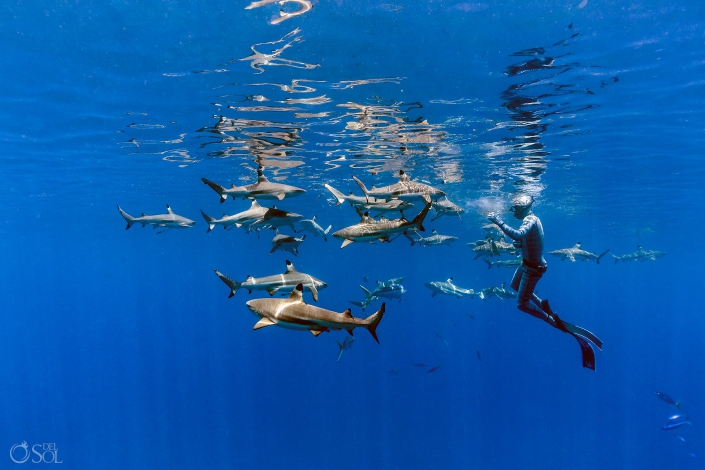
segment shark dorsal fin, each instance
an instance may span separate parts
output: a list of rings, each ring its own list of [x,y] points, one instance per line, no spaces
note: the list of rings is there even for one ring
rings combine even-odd
[[[169,214],[173,214],[173,212],[169,205],[167,204],[166,206]]]
[[[146,215],[143,211],[141,216],[143,217],[147,216]]]
[[[252,275],[247,275],[246,282],[252,280],[254,280],[254,277],[250,276]]]
[[[258,183],[267,182],[268,182],[268,180],[263,174],[261,170],[258,170]]]
[[[285,275],[287,273],[297,272],[297,271],[293,264],[288,260],[286,260],[286,266],[287,266]]]
[[[448,278],[446,282],[450,284],[454,283],[453,282],[453,277],[449,277],[451,278]]]
[[[576,249],[580,249],[581,247],[581,242],[577,242],[574,246],[573,248]]]
[[[410,180],[409,176],[405,174],[406,173],[402,170],[400,170],[399,173],[399,182],[409,182]]]
[[[437,233],[436,229],[432,229],[432,233],[433,235],[437,235]]]
[[[251,205],[251,209],[256,208],[257,208],[261,207],[257,200],[253,200]]]
[[[344,317],[352,319],[353,318],[351,314],[351,310],[349,307],[347,310],[342,313],[342,314]]]
[[[302,296],[303,290],[303,286],[300,282],[296,287],[291,293],[289,297],[290,302],[291,301],[299,301],[303,302]]]

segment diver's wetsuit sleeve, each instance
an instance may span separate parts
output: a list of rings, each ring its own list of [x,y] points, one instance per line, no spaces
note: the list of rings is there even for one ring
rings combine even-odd
[[[501,229],[505,233],[511,238],[515,240],[520,240],[527,235],[531,228],[534,222],[534,218],[529,216],[524,218],[522,225],[518,229],[514,229],[499,219],[497,224]]]

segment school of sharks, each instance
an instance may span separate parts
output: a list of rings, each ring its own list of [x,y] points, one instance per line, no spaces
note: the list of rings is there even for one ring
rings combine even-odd
[[[227,230],[240,229],[259,238],[264,231],[274,231],[269,254],[280,251],[296,256],[307,247],[307,238],[321,237],[326,242],[331,238],[339,239],[341,249],[365,243],[390,243],[400,238],[422,248],[450,246],[460,240],[458,234],[441,234],[432,228],[429,234],[424,224],[431,212],[430,223],[441,217],[461,217],[465,209],[451,201],[445,191],[427,181],[414,180],[402,169],[398,171],[396,182],[382,187],[369,186],[354,174],[350,178],[361,192],[345,194],[330,182],[322,185],[331,194],[325,201],[331,206],[349,207],[350,225],[335,230],[321,220],[277,207],[292,204],[291,200],[307,193],[306,189],[278,182],[277,171],[305,164],[285,158],[289,144],[300,140],[298,132],[307,125],[225,117],[221,115],[217,123],[201,130],[220,137],[214,143],[242,142],[246,151],[256,154],[257,182],[242,186],[203,177],[201,182],[217,194],[221,204],[229,199],[247,201],[250,205],[239,212],[219,218],[200,210],[209,232],[220,226]],[[245,306],[258,318],[253,330],[271,326],[311,332],[316,337],[325,332],[345,330],[350,336],[339,345],[338,361],[344,350],[352,348],[354,328],[363,327],[379,343],[377,332],[390,300],[400,302],[407,291],[402,277],[377,282],[371,289],[360,284],[364,299],[348,301],[363,311],[381,301],[375,312],[360,318],[354,316],[351,308],[337,311],[321,308],[304,301],[304,293],[309,292],[314,303],[319,303],[319,292],[329,284],[298,269],[287,259],[284,273],[265,273],[260,277],[247,275],[243,281],[239,274],[214,270],[215,274],[227,287],[231,298],[240,290],[265,292],[269,295],[247,301]],[[356,145],[357,167],[367,174],[378,174],[374,166],[383,160],[395,157],[394,152],[429,155],[438,151],[412,149],[415,144],[427,145],[440,139],[442,132],[422,118],[412,120],[399,114],[421,104],[366,105],[349,101],[335,106],[352,109],[343,116],[354,116],[355,120],[346,122],[345,131],[373,133],[372,143]],[[516,268],[522,264],[521,250],[493,223],[482,226],[486,237],[467,243],[474,260],[482,260],[489,268]],[[297,28],[277,40],[254,44],[250,56],[231,60],[249,61],[254,74],[264,73],[265,67],[281,66],[310,71],[320,66],[281,57],[283,52],[302,39]],[[451,277],[445,280],[430,280],[424,284],[432,297],[439,295],[500,300],[517,298],[517,292],[503,284],[479,289],[457,286]],[[287,106],[269,106],[262,104],[270,99],[261,94],[246,95],[245,101],[258,103],[252,106],[228,105],[228,110],[271,113],[301,111],[298,105],[317,106],[332,102],[326,95],[310,98],[289,98],[279,102]],[[196,221],[176,214],[169,205],[165,214],[132,216],[118,205],[119,212],[127,223],[127,230],[136,224],[158,228],[158,232],[195,227]],[[284,6],[268,24],[277,25],[311,11],[313,5],[307,0],[261,0],[246,6],[248,10],[275,4]],[[558,327],[577,338],[583,353],[583,366],[594,369],[594,354],[589,342],[601,350],[602,342],[589,331],[563,321]],[[547,252],[563,261],[585,261],[599,263],[611,250],[587,251],[580,241],[571,246]],[[551,57],[520,62],[504,70],[507,77],[556,66]],[[667,253],[638,247],[635,252],[619,256],[611,254],[614,263],[653,261]],[[252,83],[247,86],[275,86],[287,93],[310,93],[316,89],[303,83],[321,82],[317,80],[294,79],[290,84]],[[344,90],[367,84],[400,83],[401,77],[344,81],[330,85],[331,90]],[[228,134],[251,127],[267,129],[272,132],[245,133],[241,141]],[[330,111],[315,113],[295,112],[294,117],[302,119],[328,118]],[[450,171],[439,183],[449,188],[462,180]],[[345,155],[325,162],[329,170],[342,167]],[[543,54],[544,50],[539,48],[513,54],[519,56]],[[225,151],[211,154],[226,157],[238,149],[230,147]],[[275,169],[274,177],[267,178],[271,167]],[[405,159],[409,168],[414,164]],[[270,52],[260,52],[265,46]]]
[[[329,184],[324,185],[332,195],[329,204],[348,205],[355,211],[358,222],[330,233],[332,227],[323,228],[315,218],[307,219],[302,215],[266,205],[266,201],[278,202],[304,194],[304,189],[268,180],[260,169],[257,182],[247,186],[226,188],[203,177],[202,181],[219,195],[222,204],[228,197],[250,201],[250,209],[217,219],[201,211],[209,232],[218,226],[228,229],[241,229],[259,236],[263,229],[275,231],[270,254],[278,249],[296,255],[307,235],[295,236],[305,231],[326,241],[329,235],[342,241],[340,248],[345,248],[354,243],[389,243],[403,236],[414,246],[447,246],[458,240],[456,236],[438,234],[434,229],[431,236],[423,237],[425,218],[434,209],[434,220],[442,216],[461,217],[465,210],[449,200],[445,192],[431,185],[412,180],[403,170],[399,170],[398,181],[388,186],[369,189],[360,179],[352,177],[362,191],[362,196],[344,195]],[[355,327],[365,328],[378,343],[377,328],[386,310],[386,302],[382,302],[378,310],[365,318],[354,317],[350,308],[340,312],[317,307],[306,302],[303,297],[305,291],[309,291],[314,302],[319,302],[319,291],[327,287],[327,283],[309,274],[298,271],[292,262],[287,259],[285,271],[260,277],[248,276],[240,282],[215,269],[215,275],[229,288],[231,298],[241,289],[266,292],[270,296],[246,301],[246,307],[260,319],[254,324],[253,330],[274,326],[293,330],[310,331],[315,337],[324,332],[344,330],[352,337]],[[486,233],[485,239],[467,243],[476,260],[481,258],[489,267],[515,267],[521,264],[519,250],[505,239],[495,224],[481,226]],[[516,292],[503,285],[475,290],[458,286],[450,278],[444,281],[430,281],[425,283],[432,296],[445,295],[457,297],[510,299],[518,297]],[[127,223],[126,230],[137,224],[160,229],[158,233],[174,229],[193,228],[197,222],[176,214],[167,204],[167,213],[134,217],[118,206],[118,210]],[[383,299],[401,301],[406,292],[403,276],[378,282],[372,290],[360,285],[365,297],[362,301],[349,301],[364,311],[375,302]],[[591,261],[599,264],[609,249],[597,254],[583,249],[579,241],[572,247],[553,250],[548,253],[564,261]],[[653,250],[646,250],[639,246],[635,252],[613,257],[615,263],[654,260],[667,254]],[[581,334],[600,348],[603,344],[586,329]],[[352,345],[352,339],[339,343],[339,356]],[[423,206],[410,221],[403,213],[418,206]],[[295,233],[289,235],[278,232],[285,227]],[[393,212],[399,212],[399,218],[387,218]],[[508,259],[492,260],[507,255]],[[286,298],[273,298],[278,293]]]

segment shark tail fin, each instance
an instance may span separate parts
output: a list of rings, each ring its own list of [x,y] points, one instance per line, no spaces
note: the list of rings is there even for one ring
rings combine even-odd
[[[329,233],[332,227],[332,225],[329,225],[327,229],[325,229],[324,234],[324,241],[327,241],[327,236]]]
[[[217,270],[214,270],[215,274],[231,289],[230,295],[227,297],[229,298],[234,296],[242,284],[229,278]]]
[[[339,191],[328,184],[324,184],[325,188],[329,190],[337,200],[336,205],[340,205],[341,203],[345,202],[345,198],[344,194]]]
[[[227,198],[227,196],[226,191],[224,187],[213,182],[205,178],[202,178],[202,181],[209,186],[214,190],[220,195],[220,202],[223,203]]]
[[[131,216],[122,210],[118,204],[118,209],[123,218],[125,219],[127,223],[126,230],[130,228],[135,222],[135,218]]]
[[[426,231],[422,224],[426,216],[432,205],[429,203],[427,203],[423,210],[412,220],[411,225],[415,226],[418,230],[422,231]]]
[[[681,401],[677,401],[675,404],[678,410],[680,411],[681,407],[681,403],[682,403]]]
[[[493,264],[491,263],[493,262],[491,262],[485,258],[482,259],[487,263],[488,267],[488,269],[491,269]]]
[[[611,249],[607,249],[607,250],[602,253],[598,257],[596,261],[598,265],[599,263],[601,258],[607,254],[610,250]]]
[[[369,200],[369,192],[367,188],[365,186],[357,177],[353,176],[354,181],[355,181],[362,190],[365,195]]]
[[[379,340],[376,333],[376,329],[383,316],[385,312],[385,307],[386,303],[382,303],[380,309],[376,312],[368,317],[364,320],[366,327],[377,343],[379,344]]]
[[[215,227],[215,218],[211,217],[206,214],[201,210],[201,213],[203,217],[208,224],[207,234],[208,233]]]
[[[614,264],[617,264],[622,258],[618,256],[616,256],[612,254],[611,256],[613,257],[615,261]]]
[[[338,343],[339,349],[339,353],[337,359],[338,362],[339,360],[342,355],[344,348],[343,344],[336,340],[337,345]]]
[[[408,233],[404,232],[404,236],[411,242],[411,246],[415,246],[414,245],[416,241],[413,237],[411,237]]]

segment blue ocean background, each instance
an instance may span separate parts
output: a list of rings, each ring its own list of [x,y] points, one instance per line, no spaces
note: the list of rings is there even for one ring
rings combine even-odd
[[[314,2],[311,11],[272,25],[280,10],[295,11],[294,2],[246,9],[247,2],[199,1],[10,1],[0,5],[0,36],[5,47],[0,76],[0,156],[2,265],[0,291],[1,468],[14,468],[12,446],[54,443],[62,468],[239,469],[335,469],[698,468],[705,466],[705,319],[701,300],[705,124],[705,6],[699,2],[533,1]],[[466,213],[425,222],[426,229],[460,238],[453,246],[413,247],[403,236],[390,243],[340,245],[340,240],[308,236],[296,256],[278,251],[269,255],[273,231],[207,230],[199,210],[217,216],[244,211],[249,201],[225,201],[200,181],[204,177],[227,186],[254,183],[259,163],[270,179],[307,189],[307,194],[276,204],[338,230],[360,220],[350,205],[332,205],[325,184],[361,195],[352,175],[369,186],[394,184],[398,170],[443,189]],[[511,281],[511,269],[488,267],[466,244],[483,238],[486,207],[504,207],[516,193],[532,193],[545,230],[547,250],[571,247],[579,240],[585,250],[623,255],[641,246],[669,254],[644,263],[570,262],[546,255],[550,267],[537,289],[563,318],[593,331],[605,342],[595,372],[581,368],[579,349],[572,338],[517,310],[515,300],[433,297],[423,283],[453,278],[457,285],[477,290]],[[354,345],[336,360],[345,331],[313,335],[274,327],[257,330],[244,302],[263,295],[242,290],[230,299],[214,268],[237,280],[285,272],[285,261],[328,283],[316,305],[340,312],[364,296],[359,286],[405,275],[406,296],[389,302],[378,332],[381,345],[359,328]],[[164,213],[166,204],[197,223],[194,228],[164,232],[136,226],[127,231],[116,204],[132,215]],[[678,399],[693,425],[672,432],[660,429],[677,408],[658,399],[656,390]],[[253,68],[252,51],[270,53],[288,44],[271,63]],[[326,95],[319,105],[286,102]],[[296,80],[316,91],[289,93]]]

